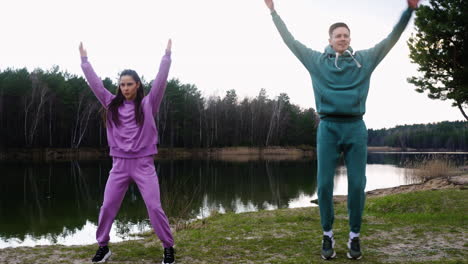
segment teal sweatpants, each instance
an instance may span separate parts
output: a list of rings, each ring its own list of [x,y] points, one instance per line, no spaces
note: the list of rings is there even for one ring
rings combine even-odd
[[[348,198],[347,202],[350,228],[352,232],[359,233],[360,231],[365,200],[366,170],[367,156],[367,130],[363,120],[345,121],[333,121],[321,120],[319,124],[317,135],[317,148],[318,170],[317,176],[318,190],[318,198],[321,221],[323,231],[331,231],[334,220],[333,194],[335,170],[341,153],[343,153],[347,170],[348,182]]]

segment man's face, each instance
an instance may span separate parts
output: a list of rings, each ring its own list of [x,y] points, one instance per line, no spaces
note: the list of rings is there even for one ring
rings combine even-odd
[[[329,43],[335,51],[341,54],[346,50],[347,50],[350,44],[351,39],[350,38],[350,34],[349,30],[345,27],[339,27],[334,29],[331,36],[329,40]]]

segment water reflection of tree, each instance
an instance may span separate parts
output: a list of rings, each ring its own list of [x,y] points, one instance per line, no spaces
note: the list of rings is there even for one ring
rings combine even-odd
[[[89,208],[91,206],[92,200],[90,193],[88,184],[82,172],[78,161],[74,160],[75,161],[71,161],[70,168],[70,173],[72,180],[72,185],[74,189],[75,198],[75,202],[78,210],[80,211],[82,208],[81,202],[85,202],[85,208]]]
[[[29,217],[29,221],[40,225],[45,222],[44,216],[43,207],[41,203],[42,199],[40,199],[39,194],[37,183],[37,179],[33,172],[33,168],[27,166],[24,170],[24,181],[23,185],[24,193],[24,208],[29,211],[34,213],[28,215]]]
[[[401,161],[404,156],[404,154],[398,153],[400,154],[394,153],[396,154],[387,154],[373,153],[369,153],[368,156],[367,160],[367,164],[389,164],[399,166],[403,165]]]
[[[64,236],[84,227],[88,221],[96,224],[104,190],[111,164],[109,160],[99,162],[72,162],[41,164],[2,164],[1,171],[9,176],[1,178],[3,182],[0,197],[0,233],[3,238],[16,238],[23,240],[27,234],[36,238],[47,236],[54,242],[58,236]],[[301,192],[312,196],[316,187],[316,169],[313,161],[291,161],[287,162],[269,161],[240,162],[236,163],[210,160],[179,160],[177,161],[157,161],[157,168],[160,184],[162,204],[172,224],[178,219],[190,219],[199,214],[205,198],[210,209],[219,210],[221,206],[227,211],[235,211],[237,204],[249,205],[264,210],[265,203],[279,207],[287,207],[289,200],[298,197]],[[127,237],[130,224],[149,227],[146,207],[137,189],[131,185],[116,220],[117,233]]]
[[[221,207],[227,211],[236,211],[236,207],[250,205],[256,208],[265,209],[265,203],[281,208],[287,207],[290,200],[297,197],[302,193],[313,195],[316,188],[316,168],[313,161],[295,162],[278,162],[262,161],[235,163],[209,160],[199,161],[189,160],[191,161],[178,161],[160,162],[161,191],[166,212],[173,217],[179,215],[179,210],[183,211],[186,216],[189,206],[193,216],[201,213],[201,206],[205,204],[209,210],[217,210]]]
[[[274,180],[277,180],[273,177],[272,172],[269,165],[269,160],[265,161],[265,167],[269,185],[272,197],[271,200],[274,202],[271,204],[276,205],[277,208],[280,207],[280,202],[281,198],[280,195],[279,184]]]
[[[193,168],[190,174],[181,175],[177,174],[174,161],[171,161],[165,164],[166,169],[161,169],[161,163],[157,163],[157,169],[160,181],[160,185],[161,201],[164,209],[169,219],[171,224],[175,225],[177,229],[181,224],[183,225],[187,219],[191,219],[194,218],[193,209],[200,202],[201,190],[201,180],[203,177],[201,167]],[[190,184],[192,175],[195,179],[195,184]]]
[[[43,163],[25,164],[2,164],[2,171],[7,177],[2,178],[3,184],[8,186],[0,195],[1,200],[6,202],[1,204],[1,217],[0,234],[5,238],[14,237],[24,241],[26,234],[36,238],[47,236],[49,240],[56,241],[58,235],[63,235],[71,230],[81,229],[89,218],[96,218],[96,205],[99,199],[90,192],[90,185],[95,185],[97,171],[95,166],[87,167],[84,171],[77,161],[68,163],[47,164]]]
[[[425,152],[417,153],[411,153],[400,152],[396,153],[368,153],[368,164],[388,164],[395,165],[401,167],[406,167],[408,163],[416,162],[417,161],[423,159],[437,157],[442,158],[446,158],[452,160],[456,166],[463,165],[466,159],[466,155],[451,154],[437,153],[423,153]]]

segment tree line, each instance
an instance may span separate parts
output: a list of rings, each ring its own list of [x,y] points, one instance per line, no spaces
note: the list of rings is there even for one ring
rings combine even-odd
[[[468,151],[468,123],[465,121],[458,121],[452,122],[447,121],[443,122],[430,124],[420,124],[396,126],[396,127],[390,129],[368,130],[368,146],[386,146],[403,148],[426,149],[443,149],[455,151],[460,150]]]
[[[192,84],[185,84],[177,79],[170,79],[160,109],[155,119],[158,128],[160,146],[167,147],[202,148],[236,146],[260,146],[315,145],[317,114],[313,108],[303,109],[291,103],[287,94],[283,93],[270,99],[265,89],[260,89],[259,94],[254,98],[239,99],[235,90],[229,90],[223,97],[212,95],[205,99],[198,88]],[[49,70],[36,69],[30,72],[26,68],[0,70],[0,149],[16,148],[60,148],[103,147],[107,146],[105,125],[101,119],[105,112],[83,78],[60,70],[57,66]],[[105,78],[103,81],[105,88],[114,93],[118,85],[109,78]],[[144,81],[144,85],[147,93],[151,84]]]
[[[237,146],[293,146],[304,145],[315,146],[318,117],[313,108],[303,109],[291,103],[287,94],[283,93],[273,98],[269,98],[265,89],[261,89],[256,97],[239,100],[235,90],[230,90],[222,97],[213,95],[205,98],[194,84],[185,84],[177,79],[170,79],[160,109],[155,119],[158,128],[160,147],[203,148]],[[0,149],[23,148],[56,148],[107,147],[105,124],[101,121],[105,112],[82,77],[62,71],[57,67],[47,70],[37,69],[31,72],[26,69],[7,69],[0,72]],[[369,146],[385,146],[420,149],[437,148],[453,150],[468,150],[468,126],[465,121],[397,126],[390,129],[369,130],[368,142]],[[114,93],[118,85],[109,78],[105,78],[103,82],[105,87]],[[147,92],[151,84],[143,82]]]

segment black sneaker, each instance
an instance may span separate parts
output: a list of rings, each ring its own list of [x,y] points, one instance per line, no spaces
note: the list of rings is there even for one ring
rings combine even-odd
[[[323,236],[322,244],[321,257],[326,260],[328,260],[336,257],[336,253],[334,250],[334,248],[335,242],[333,237],[330,237],[326,235]]]
[[[112,254],[108,246],[101,246],[103,247],[99,247],[95,255],[92,259],[92,262],[95,263],[104,263],[111,255]]]
[[[162,264],[174,264],[175,262],[175,257],[174,255],[175,251],[173,247],[169,247],[171,248],[164,248],[164,260],[163,258]]]
[[[362,255],[360,247],[360,242],[359,237],[355,237],[355,238],[349,240],[348,243],[348,249],[347,257],[350,259],[361,259],[362,257]]]

